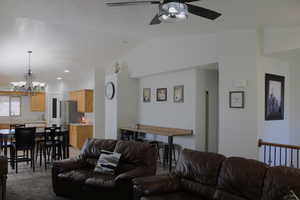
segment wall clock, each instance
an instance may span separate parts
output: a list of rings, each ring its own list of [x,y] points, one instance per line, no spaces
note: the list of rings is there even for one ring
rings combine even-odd
[[[115,86],[113,82],[108,82],[105,87],[105,95],[108,99],[112,100],[114,98],[115,94]]]

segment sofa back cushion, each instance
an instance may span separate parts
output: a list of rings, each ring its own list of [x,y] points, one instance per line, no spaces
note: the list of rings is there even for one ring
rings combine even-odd
[[[215,195],[215,200],[232,199],[237,199],[244,200],[242,199],[255,200],[260,199],[262,194],[262,190],[264,183],[264,178],[266,174],[268,167],[267,165],[258,161],[235,157],[232,157],[227,159],[223,162],[218,181],[217,191]]]
[[[81,156],[82,156],[87,159],[96,159],[96,163],[101,153],[101,150],[110,151],[114,151],[117,141],[117,140],[100,139],[96,139],[94,138],[92,139],[87,139],[84,145],[81,150]]]
[[[131,141],[118,141],[115,147],[114,152],[116,152],[122,154],[120,161],[120,166],[122,162],[123,165],[129,165],[153,167],[156,169],[156,166],[157,154],[155,146],[151,145],[151,144],[139,142]]]
[[[275,200],[279,200],[283,199],[284,196],[288,194],[290,190],[294,191],[296,195],[300,196],[300,169],[297,169],[285,167],[273,167],[268,170],[266,175],[264,184],[262,200],[268,200],[270,199]]]
[[[185,149],[181,151],[178,163],[175,170],[175,174],[180,177],[181,181],[181,185],[184,190],[188,192],[191,192],[200,196],[206,197],[208,199],[212,199],[217,183],[219,171],[222,163],[225,159],[223,155],[212,153],[201,152]]]

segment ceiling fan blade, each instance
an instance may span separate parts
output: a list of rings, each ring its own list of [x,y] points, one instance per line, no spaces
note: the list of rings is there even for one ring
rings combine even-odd
[[[214,20],[221,16],[222,14],[215,11],[210,10],[205,8],[192,5],[188,4],[186,4],[188,8],[188,11],[193,14],[201,17],[208,18],[206,19]]]
[[[160,4],[160,1],[135,1],[131,2],[131,1],[129,2],[105,2],[105,4],[111,7],[121,6],[125,6],[140,5],[147,5],[156,4]]]
[[[152,20],[150,23],[150,25],[154,25],[162,23],[161,22],[158,15],[156,15]]]
[[[197,1],[201,1],[199,0],[183,0],[184,3],[188,3]]]

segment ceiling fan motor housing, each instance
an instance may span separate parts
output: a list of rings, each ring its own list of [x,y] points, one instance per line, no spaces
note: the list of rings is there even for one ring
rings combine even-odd
[[[178,2],[170,2],[162,4],[159,7],[159,18],[161,21],[168,22],[172,23],[173,22],[181,21],[187,19],[188,15],[188,9],[186,4]]]

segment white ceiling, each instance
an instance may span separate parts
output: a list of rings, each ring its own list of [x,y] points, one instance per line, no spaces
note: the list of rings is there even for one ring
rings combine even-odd
[[[116,8],[107,7],[102,0],[0,0],[0,85],[6,84],[10,81],[19,80],[23,75],[27,61],[27,50],[33,50],[32,61],[33,70],[39,80],[46,81],[54,80],[57,76],[61,76],[64,69],[68,69],[72,71],[65,79],[75,78],[80,74],[91,72],[93,67],[103,67],[139,44],[152,38],[161,37],[172,35],[199,34],[207,32],[214,32],[232,29],[240,29],[262,27],[267,25],[280,26],[296,25],[300,24],[300,0],[203,0],[194,4],[217,10],[224,14],[221,18],[214,22],[192,15],[186,22],[171,24],[164,24],[153,26],[148,25],[157,11],[157,6],[136,6]]]

